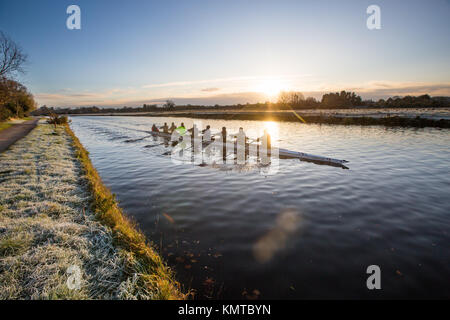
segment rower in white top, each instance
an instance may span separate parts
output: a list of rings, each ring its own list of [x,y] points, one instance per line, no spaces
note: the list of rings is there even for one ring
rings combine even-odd
[[[209,143],[211,140],[211,132],[210,125],[207,125],[206,129],[205,129],[202,131],[203,135],[203,143]]]

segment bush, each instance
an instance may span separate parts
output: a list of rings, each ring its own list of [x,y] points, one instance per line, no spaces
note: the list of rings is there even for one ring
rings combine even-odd
[[[55,114],[51,114],[47,120],[47,123],[52,124],[56,127],[57,125],[68,124],[70,121],[67,116],[59,116]]]
[[[0,121],[5,121],[9,119],[9,118],[13,116],[13,115],[10,109],[5,106],[0,106]]]

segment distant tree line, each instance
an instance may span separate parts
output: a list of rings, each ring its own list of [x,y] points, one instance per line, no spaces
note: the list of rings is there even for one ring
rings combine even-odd
[[[22,117],[27,115],[36,108],[36,104],[32,95],[25,86],[13,79],[17,74],[24,72],[23,66],[27,60],[27,56],[22,51],[20,47],[12,40],[0,31],[0,121],[6,120],[12,117]]]
[[[298,92],[281,92],[278,99],[277,106],[279,108],[283,108],[290,107],[295,109],[324,108],[328,109],[339,108],[374,107],[381,108],[408,108],[421,107],[425,108],[430,107],[450,107],[450,97],[431,97],[427,94],[418,96],[391,97],[386,100],[380,98],[378,101],[368,100],[362,100],[362,98],[354,92],[341,91],[341,92],[323,94],[321,102],[315,99],[316,98],[309,97],[305,99],[302,93]]]
[[[425,108],[432,107],[450,107],[450,97],[431,97],[428,95],[397,97],[393,97],[386,100],[382,99],[377,101],[369,100],[364,100],[354,92],[343,91],[334,93],[328,93],[323,95],[320,101],[312,97],[305,98],[301,92],[290,91],[280,93],[277,102],[269,102],[249,104],[221,105],[208,106],[200,105],[176,105],[172,100],[168,100],[160,108],[155,104],[149,105],[145,104],[141,107],[101,108],[95,106],[91,107],[67,108],[49,108],[44,106],[32,113],[36,115],[48,115],[52,113],[63,114],[93,114],[153,112],[172,111],[209,110],[258,110],[265,111],[269,110],[310,109],[327,109],[368,107],[381,108],[404,108],[421,107]]]
[[[32,112],[33,115],[40,116],[45,116],[53,114],[93,114],[106,113],[104,114],[113,113],[124,113],[147,112],[154,112],[160,110],[156,104],[150,105],[145,104],[141,107],[129,107],[125,106],[121,108],[101,108],[94,106],[90,107],[64,108],[52,107],[48,107],[45,105],[36,110]]]
[[[376,102],[371,101],[367,101],[366,105],[370,106],[379,107],[393,108],[422,107],[426,108],[429,107],[450,107],[450,97],[431,97],[427,94],[424,95],[416,96],[394,97],[386,99],[388,100],[381,99]]]

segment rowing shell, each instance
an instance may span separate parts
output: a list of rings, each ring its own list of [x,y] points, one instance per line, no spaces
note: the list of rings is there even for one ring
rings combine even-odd
[[[332,165],[344,168],[345,169],[349,169],[344,164],[349,162],[347,160],[343,160],[314,155],[285,149],[279,149],[279,156],[283,157],[292,158],[297,158],[301,160],[302,161],[306,161],[315,163],[320,164],[325,164]]]
[[[306,153],[296,151],[292,151],[287,149],[281,149],[281,147],[278,151],[279,156],[283,158],[295,158],[304,161],[313,162],[319,164],[323,164],[336,166],[341,167],[345,169],[348,169],[344,164],[349,162],[347,160],[343,160],[314,155]],[[154,136],[157,136],[165,138],[171,138],[171,134],[162,132],[156,132],[150,131],[149,133]],[[227,142],[227,147],[234,148],[235,142]]]

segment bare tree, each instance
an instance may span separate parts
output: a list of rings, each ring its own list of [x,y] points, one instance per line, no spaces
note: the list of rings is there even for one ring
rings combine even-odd
[[[163,106],[164,108],[169,109],[173,109],[175,108],[175,104],[174,101],[170,100],[167,100],[165,104]]]
[[[24,73],[23,66],[27,60],[27,56],[17,44],[6,35],[0,31],[0,77],[5,77],[14,75],[16,73]]]
[[[281,91],[278,98],[278,103],[283,106],[289,106],[294,107],[299,105],[305,100],[304,95],[300,92],[291,91],[285,92],[287,91]]]

